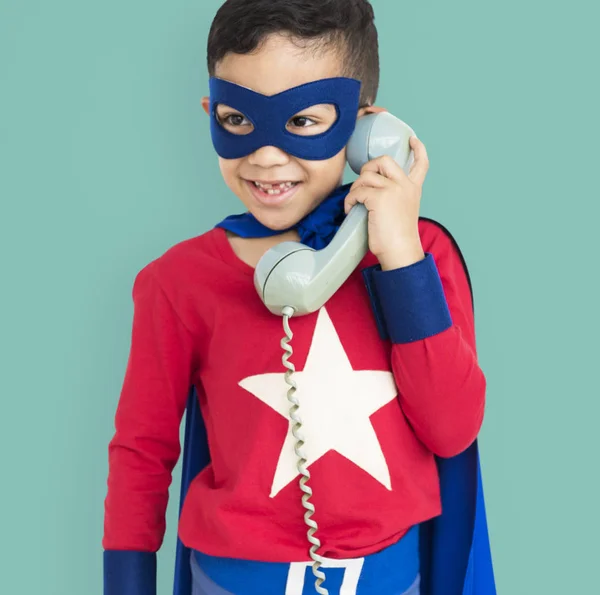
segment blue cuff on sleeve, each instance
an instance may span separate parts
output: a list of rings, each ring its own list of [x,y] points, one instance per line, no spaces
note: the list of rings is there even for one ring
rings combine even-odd
[[[389,339],[394,343],[407,343],[417,341],[440,333],[452,326],[452,319],[445,297],[440,277],[433,256],[427,252],[424,259],[412,265],[389,271],[382,271],[379,265],[367,268],[363,272],[380,336],[385,339]]]
[[[376,290],[374,279],[374,273],[381,268],[379,265],[375,265],[363,269],[362,274],[370,300],[373,313],[380,338],[384,341],[390,339],[389,338],[383,314]]]
[[[155,553],[148,552],[130,551],[104,550],[104,595],[156,595],[156,572],[157,566]]]

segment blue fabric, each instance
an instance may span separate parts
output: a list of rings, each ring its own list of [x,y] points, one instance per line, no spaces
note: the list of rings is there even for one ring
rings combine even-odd
[[[226,159],[236,159],[247,155],[264,146],[275,146],[287,153],[306,160],[322,160],[331,158],[339,153],[347,144],[355,128],[358,109],[361,84],[359,80],[342,77],[323,79],[292,88],[272,96],[266,96],[249,89],[212,76],[209,81],[210,97],[210,128],[213,145],[218,155]],[[329,129],[317,135],[297,135],[287,130],[287,123],[294,116],[307,108],[319,104],[333,104],[336,108],[338,118]],[[247,134],[234,134],[223,127],[217,117],[216,108],[220,103],[238,111],[253,124],[253,130]]]
[[[195,557],[193,555],[190,560],[191,573],[192,577],[192,591],[191,595],[240,595],[225,590],[216,584],[207,576],[199,566]],[[420,586],[420,575],[415,580],[407,590],[400,593],[397,588],[394,588],[393,595],[421,595]],[[314,579],[312,576],[312,570],[306,571],[305,584],[302,595],[312,595],[316,592],[314,588]],[[326,584],[330,595],[339,595],[339,588],[337,592],[328,577]],[[346,583],[344,592],[353,595],[352,591]],[[362,591],[362,583],[358,585],[361,593],[356,592],[354,595],[361,595]],[[377,595],[385,595],[385,592],[376,591]],[[313,587],[312,591],[306,592],[306,589],[311,587],[311,582]],[[383,579],[385,583],[385,575]]]
[[[104,595],[156,595],[156,554],[147,552],[127,551],[108,550],[103,553],[104,571]]]
[[[396,595],[409,589],[414,583],[419,573],[419,527],[414,527],[397,543],[379,552],[365,557],[359,574],[359,584],[355,595]],[[229,592],[239,595],[281,595],[285,592],[290,568],[290,563],[273,563],[213,557],[199,552],[195,552],[198,565],[213,582]],[[347,569],[329,567],[325,564],[322,569],[326,577],[324,585],[331,595],[338,595]],[[303,595],[311,595],[316,594],[311,566],[307,566],[303,573]],[[357,559],[350,562],[356,565]]]
[[[210,463],[210,455],[206,430],[199,405],[196,389],[192,388],[189,394],[186,409],[186,417],[184,435],[182,469],[182,477],[180,491],[179,513],[180,515],[189,485],[196,475]],[[189,562],[191,550],[184,545],[177,536],[174,582],[174,595],[191,595],[192,580]],[[121,595],[119,592],[113,595]]]
[[[318,250],[328,245],[340,226],[345,216],[344,207],[344,200],[348,193],[352,184],[346,184],[337,188],[312,211],[293,227],[285,230],[272,230],[261,223],[249,212],[229,216],[216,225],[245,238],[254,237],[266,237],[275,235],[291,229],[297,229],[301,242]]]
[[[192,580],[192,588],[191,595],[234,595],[230,592],[228,592],[217,585],[206,575],[198,565],[196,557],[192,554],[190,558],[190,564]]]
[[[440,333],[452,326],[452,320],[435,260],[431,254],[426,254],[425,259],[409,266],[389,271],[382,271],[380,265],[369,267],[363,270],[363,276],[367,285],[381,337],[396,343],[405,343],[417,341]]]

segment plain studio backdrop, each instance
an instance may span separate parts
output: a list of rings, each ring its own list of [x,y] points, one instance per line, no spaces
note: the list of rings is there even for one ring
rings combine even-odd
[[[128,354],[132,312],[131,287],[137,271],[173,244],[206,231],[225,216],[242,210],[221,179],[200,98],[208,93],[205,54],[207,31],[221,0],[154,2],[107,0],[103,2],[0,0],[0,297],[1,385],[0,440],[1,472],[0,592],[8,594],[99,595],[102,591],[102,528],[107,469],[107,448]],[[499,594],[505,595],[591,593],[598,589],[598,445],[600,347],[598,342],[599,124],[597,3],[508,0],[502,2],[373,0],[381,42],[382,75],[379,102],[414,128],[429,150],[431,166],[424,190],[422,212],[449,227],[463,250],[473,279],[479,354],[489,382],[487,416],[480,438],[488,515]],[[177,466],[168,513],[168,529],[159,558],[159,594],[171,593],[180,471]]]

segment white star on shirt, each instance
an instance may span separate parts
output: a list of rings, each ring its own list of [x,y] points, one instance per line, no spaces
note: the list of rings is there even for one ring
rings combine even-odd
[[[297,386],[296,396],[301,406],[297,412],[303,423],[300,432],[305,442],[302,450],[309,466],[329,451],[334,450],[365,471],[391,491],[391,481],[389,469],[376,434],[370,420],[371,415],[393,400],[397,395],[397,389],[392,373],[388,371],[353,370],[336,330],[325,308],[320,309],[304,371],[295,371],[293,377]],[[245,378],[239,384],[289,421],[288,431],[282,447],[272,484],[270,496],[274,497],[299,475],[294,447],[296,440],[291,431],[292,423],[289,417],[290,403],[287,398],[289,387],[284,378],[285,368],[281,373],[261,374]]]

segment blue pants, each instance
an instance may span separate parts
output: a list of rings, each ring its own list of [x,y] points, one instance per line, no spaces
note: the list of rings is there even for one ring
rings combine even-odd
[[[191,558],[192,582],[192,595],[236,595],[220,587],[216,584],[202,571],[197,562],[196,558],[192,553]],[[420,595],[420,577],[417,577],[412,586],[407,590],[400,593],[386,593],[381,595]],[[356,582],[351,585],[342,585],[342,588],[336,593],[330,593],[330,595],[357,595]],[[288,583],[288,587],[283,595],[302,595],[303,586],[302,582],[294,584]],[[326,582],[322,585],[326,588]],[[304,576],[304,571],[301,575]],[[301,581],[305,580],[302,577]]]

